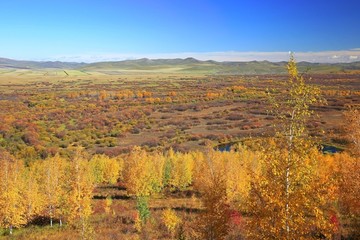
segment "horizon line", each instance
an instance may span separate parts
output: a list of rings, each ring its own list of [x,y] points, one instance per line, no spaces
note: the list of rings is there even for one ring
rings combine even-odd
[[[152,60],[167,59],[180,59],[193,58],[197,60],[204,61],[231,62],[267,61],[272,62],[280,62],[289,60],[290,53],[293,53],[297,62],[326,63],[348,63],[360,61],[360,47],[348,50],[320,51],[297,52],[289,51],[259,52],[261,51],[228,51],[206,52],[190,52],[168,53],[152,53],[148,54],[134,53],[98,53],[76,54],[70,54],[56,55],[51,57],[37,58],[20,59],[9,57],[8,59],[23,61],[32,61],[45,62],[49,61],[54,62],[58,61],[61,62],[89,63],[108,62],[131,60],[148,59]]]

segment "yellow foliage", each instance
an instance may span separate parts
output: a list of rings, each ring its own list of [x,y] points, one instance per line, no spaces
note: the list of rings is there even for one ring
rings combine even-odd
[[[275,138],[263,144],[263,151],[259,160],[260,171],[256,173],[250,172],[252,180],[248,206],[250,213],[253,217],[247,222],[248,237],[252,239],[300,239],[305,238],[311,234],[314,228],[328,237],[331,231],[324,210],[327,202],[326,185],[319,185],[321,177],[318,170],[319,163],[318,150],[307,134],[306,127],[306,121],[312,113],[308,106],[321,101],[319,88],[306,84],[304,78],[298,74],[295,60],[292,55],[287,66],[289,76],[286,92],[278,99],[270,97],[274,114],[281,124]]]
[[[89,163],[93,174],[95,183],[108,183],[112,184],[116,183],[119,176],[121,170],[121,166],[119,161],[115,158],[109,158],[108,156],[104,155],[94,155],[91,159]]]
[[[0,226],[4,228],[10,228],[10,234],[12,231],[12,227],[20,227],[26,224],[26,208],[23,196],[21,190],[22,183],[20,182],[23,180],[20,175],[23,168],[23,164],[19,160],[15,159],[8,153],[0,150]]]
[[[202,196],[201,200],[204,208],[204,212],[199,217],[198,223],[201,239],[225,239],[226,236],[229,230],[229,224],[230,220],[229,215],[229,203],[226,192],[227,188],[226,175],[226,164],[221,157],[223,153],[209,149],[205,156],[197,163],[198,168],[195,183],[196,187],[200,192]]]
[[[351,147],[351,151],[355,156],[360,157],[360,109],[352,108],[351,109],[345,112],[345,118],[347,134],[352,146]]]
[[[248,171],[256,172],[258,171],[257,166],[259,156],[257,152],[250,150],[243,146],[239,145],[237,152],[226,152],[222,153],[225,161],[227,165],[226,168],[226,188],[227,198],[231,201],[235,201],[239,203],[239,208],[245,210],[246,208],[250,190],[251,177]]]
[[[193,155],[189,154],[185,154],[177,152],[178,153],[174,153],[172,149],[171,149],[168,154],[168,159],[170,163],[170,176],[168,182],[169,185],[176,188],[180,189],[184,189],[192,183],[194,164],[194,159]]]
[[[213,99],[218,98],[223,96],[223,93],[217,93],[209,92],[206,94],[206,98],[210,100]]]
[[[236,92],[241,92],[247,89],[245,86],[236,85],[238,86],[233,86],[229,88],[228,89],[233,92],[238,93]]]
[[[91,201],[92,197],[92,193],[94,186],[93,181],[94,181],[88,161],[84,157],[82,153],[78,150],[75,156],[72,160],[69,167],[68,171],[69,171],[67,183],[68,184],[67,195],[68,222],[70,225],[78,227],[82,232],[83,236],[85,234],[84,230],[91,230],[89,223],[89,218],[92,213]]]
[[[65,201],[65,186],[66,184],[65,173],[68,163],[62,158],[58,155],[54,156],[54,157],[47,159],[43,162],[39,168],[41,174],[38,180],[41,184],[42,191],[45,195],[45,200],[47,208],[47,213],[51,220],[51,225],[53,217],[59,217],[61,220],[61,215],[63,214]]]
[[[268,239],[272,238],[281,239],[298,239],[305,238],[315,229],[328,237],[331,233],[331,229],[325,208],[331,199],[327,191],[331,185],[330,181],[331,177],[324,175],[320,168],[322,158],[317,148],[313,148],[301,139],[294,141],[293,152],[291,156],[292,162],[290,174],[290,178],[287,178],[287,163],[289,156],[288,148],[280,147],[286,144],[278,140],[271,140],[267,144],[263,143],[265,151],[260,155],[258,173],[250,172],[251,176],[251,188],[248,203],[249,212],[254,216],[247,222],[247,229],[248,237],[252,239]]]
[[[165,210],[164,209],[162,216],[162,220],[168,231],[172,234],[174,234],[177,227],[181,222],[181,219],[177,216],[175,211],[169,208]]]
[[[135,217],[135,221],[134,219],[135,223],[134,226],[137,232],[141,232],[143,224],[143,223],[138,213],[137,215],[136,213]]]
[[[42,163],[37,161],[31,166],[23,170],[22,175],[23,188],[22,193],[25,202],[26,220],[31,221],[33,217],[41,214],[46,205],[46,196],[41,186],[42,186],[43,180],[41,176],[41,170],[38,163]]]
[[[210,169],[217,169],[213,171],[221,172],[223,176],[226,188],[226,196],[229,201],[239,202],[241,210],[245,208],[250,189],[251,177],[248,171],[257,172],[258,154],[240,145],[237,152],[223,152],[210,150],[210,160],[205,158],[202,154],[197,153],[196,163],[194,173],[195,178],[194,182],[195,188],[200,191],[209,187],[211,175],[212,173]],[[211,168],[209,166],[210,163]]]
[[[145,90],[141,91],[137,91],[136,93],[136,97],[139,98],[150,98],[152,95],[152,93]]]
[[[81,95],[80,94],[79,92],[68,92],[67,95],[67,97],[72,99],[77,98]]]
[[[342,208],[343,214],[350,216],[353,218],[360,217],[360,174],[359,170],[360,164],[360,158],[356,156],[351,156],[345,152],[340,154],[334,154],[334,160],[338,165],[339,170],[338,175],[340,179],[339,182],[339,201]]]
[[[107,197],[105,200],[105,205],[104,209],[106,214],[109,214],[111,209],[112,202],[112,198],[111,197]]]
[[[150,104],[155,103],[160,103],[161,101],[161,99],[159,98],[147,97],[146,99],[145,97],[145,101],[148,103],[152,103]]]
[[[106,90],[101,90],[99,93],[99,97],[98,95],[100,101],[101,99],[102,101],[106,99],[108,96],[108,94]]]
[[[293,54],[291,54],[290,59],[290,61],[288,63],[287,68],[291,82],[295,77],[296,79],[298,76],[297,66],[294,58]]]
[[[170,97],[165,97],[164,100],[164,102],[169,103],[171,103],[172,102],[172,98]]]
[[[124,170],[124,179],[128,192],[137,196],[147,196],[155,192],[160,191],[163,186],[163,170],[165,159],[161,154],[157,153],[147,153],[142,149],[138,147],[135,147],[129,156],[125,163]]]
[[[120,91],[115,93],[115,97],[119,99],[124,99],[131,98],[135,95],[134,94],[132,91],[128,90],[122,90],[124,91]]]

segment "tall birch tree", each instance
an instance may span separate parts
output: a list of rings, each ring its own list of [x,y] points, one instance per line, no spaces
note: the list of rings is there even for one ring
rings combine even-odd
[[[8,153],[0,149],[0,226],[4,228],[8,228],[11,235],[14,227],[18,228],[26,224],[25,208],[25,204],[23,198],[21,194],[21,185],[22,187],[21,178],[21,173],[23,169],[23,163],[12,156]]]
[[[250,239],[302,239],[311,238],[318,234],[326,234],[327,222],[322,206],[326,203],[321,191],[314,191],[314,186],[319,190],[316,183],[318,178],[316,169],[319,163],[313,151],[317,151],[316,146],[309,136],[306,130],[306,122],[313,113],[309,107],[321,101],[320,89],[305,82],[303,76],[299,75],[294,57],[292,55],[287,66],[289,76],[285,90],[275,97],[269,96],[272,104],[272,112],[278,121],[277,132],[274,138],[264,147],[262,156],[260,160],[261,170],[260,174],[254,174],[251,189],[250,211],[252,216],[248,225],[248,232]]]
[[[93,195],[94,183],[94,179],[88,160],[84,157],[82,152],[78,149],[74,157],[71,161],[69,165],[67,197],[67,201],[68,223],[78,229],[81,235],[81,239],[91,239],[93,236],[93,230],[91,225],[89,219],[93,211],[92,210],[91,200]]]

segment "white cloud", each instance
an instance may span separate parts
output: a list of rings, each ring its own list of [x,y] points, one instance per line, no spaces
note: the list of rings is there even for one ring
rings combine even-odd
[[[118,61],[132,59],[148,58],[153,59],[167,59],[192,57],[201,60],[230,61],[263,61],[265,60],[275,62],[284,61],[288,61],[289,57],[289,52],[245,52],[230,51],[226,52],[194,52],[172,53],[146,54],[142,54],[136,53],[132,54],[116,53],[104,53],[84,54],[68,55],[56,56],[42,60],[76,62],[90,62],[113,61]],[[358,61],[360,58],[360,50],[352,49],[353,50],[335,51],[309,52],[295,52],[294,54],[297,61],[303,61],[325,63],[350,62]]]

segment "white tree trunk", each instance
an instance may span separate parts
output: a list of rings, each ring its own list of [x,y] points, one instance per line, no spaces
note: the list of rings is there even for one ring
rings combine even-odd
[[[290,169],[292,162],[293,141],[294,136],[293,123],[295,115],[295,110],[293,110],[291,116],[291,122],[289,132],[288,152],[288,156],[286,164],[286,175],[285,184],[286,190],[285,188],[286,203],[285,207],[286,213],[286,227],[287,239],[289,239],[290,229],[290,222],[291,218],[290,213],[290,205],[289,194],[291,181],[290,180]]]

